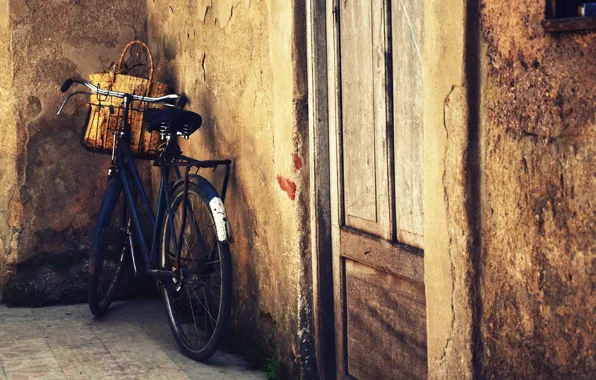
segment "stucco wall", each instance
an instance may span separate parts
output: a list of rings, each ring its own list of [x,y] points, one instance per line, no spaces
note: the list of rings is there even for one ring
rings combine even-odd
[[[106,157],[85,152],[79,142],[86,112],[83,98],[69,104],[61,116],[55,116],[63,96],[58,89],[65,78],[75,75],[83,76],[108,67],[128,41],[134,38],[144,38],[145,2],[141,0],[127,0],[116,7],[111,1],[82,2],[33,0],[11,0],[8,12],[0,11],[0,39],[2,70],[0,74],[0,112],[0,117],[9,118],[3,129],[0,192],[0,261],[6,264],[7,272],[0,279],[4,286],[5,300],[14,303],[43,303],[61,301],[76,286],[81,286],[79,300],[84,300],[85,266],[71,267],[71,262],[86,258],[87,246],[105,183],[105,170],[110,161]],[[7,93],[1,89],[4,82],[11,88],[13,103],[6,101]],[[3,31],[7,29],[11,37],[9,46]],[[3,56],[9,47],[10,57]],[[5,0],[0,6],[7,8]]]
[[[0,1],[0,113],[4,128],[2,143],[3,154],[0,160],[0,284],[6,301],[16,304],[42,304],[85,299],[87,246],[104,187],[108,158],[85,152],[78,142],[86,111],[83,98],[68,105],[61,117],[54,115],[63,97],[58,88],[65,78],[106,69],[129,40],[148,38],[160,68],[157,78],[190,95],[190,107],[203,115],[206,124],[183,147],[186,153],[200,158],[229,157],[235,161],[226,203],[237,242],[232,246],[235,280],[235,298],[229,342],[258,362],[278,352],[283,376],[307,376],[313,370],[310,257],[308,223],[308,141],[305,50],[305,5],[303,1],[172,1],[168,3],[139,0],[128,0],[115,6],[111,1],[82,2],[29,0]],[[83,292],[73,295],[73,287]]]
[[[189,1],[176,0],[166,3],[148,1],[149,20],[148,25],[149,41],[159,62],[160,75],[189,96],[190,108],[203,116],[204,126],[182,145],[185,154],[204,159],[230,157],[234,162],[226,205],[236,241],[231,247],[234,272],[234,305],[228,343],[258,362],[278,351],[284,379],[308,375],[313,363],[311,319],[308,207],[307,123],[304,2],[300,1],[199,0]],[[212,174],[207,171],[205,175],[220,187],[223,171]]]
[[[425,275],[427,294],[429,378],[589,378],[595,367],[595,267],[593,238],[596,219],[593,202],[595,148],[592,139],[596,125],[595,103],[596,73],[596,33],[546,34],[540,25],[544,15],[544,3],[534,1],[449,1],[429,1],[425,5],[425,210]]]
[[[475,250],[473,228],[474,221],[469,214],[472,194],[471,189],[472,180],[468,162],[470,151],[470,120],[467,38],[467,1],[457,0],[434,0],[425,2],[424,43],[425,110],[424,117],[424,165],[425,255],[424,259],[427,319],[428,374],[430,379],[473,379],[473,296],[471,290],[474,277],[474,260]]]
[[[0,141],[0,149],[2,153],[0,157],[0,200],[0,226],[7,226],[9,219],[9,196],[14,190],[16,181],[15,158],[16,135],[15,118],[13,107],[12,74],[12,65],[10,40],[9,0],[0,0],[0,69],[0,113],[0,123],[3,129]],[[0,278],[5,277],[5,265],[9,258],[11,250],[10,244],[12,235],[7,227],[0,227]]]
[[[596,33],[546,34],[540,25],[544,12],[544,2],[532,0],[501,1],[481,1],[481,27],[483,50],[482,139],[484,156],[483,195],[482,317],[483,364],[488,378],[593,378],[596,367],[596,255],[596,204],[594,198],[596,186],[596,93]]]

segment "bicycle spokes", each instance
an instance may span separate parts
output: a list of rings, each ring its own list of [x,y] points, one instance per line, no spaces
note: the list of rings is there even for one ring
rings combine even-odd
[[[165,285],[176,336],[182,346],[187,348],[192,352],[203,352],[212,350],[216,343],[212,343],[213,337],[217,335],[216,341],[220,340],[222,334],[216,332],[222,329],[221,315],[223,310],[225,321],[229,313],[229,298],[223,303],[224,285],[222,273],[223,264],[220,244],[217,238],[214,220],[208,205],[197,192],[189,191],[188,198],[183,196],[183,189],[179,189],[177,202],[173,202],[173,223],[168,222],[167,229],[164,236],[167,248],[163,254],[166,270],[172,270],[174,274],[174,286]],[[180,255],[176,255],[173,242],[173,236],[179,239]],[[229,284],[231,279],[226,279]]]

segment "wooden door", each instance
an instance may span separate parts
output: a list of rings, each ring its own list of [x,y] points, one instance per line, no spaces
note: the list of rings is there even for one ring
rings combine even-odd
[[[333,197],[339,228],[334,229],[334,275],[337,361],[339,378],[374,379],[409,379],[426,377],[426,321],[423,264],[423,206],[422,202],[423,146],[423,76],[421,55],[423,3],[412,0],[338,0],[335,8],[338,18],[337,26],[338,112],[333,173],[337,194]]]

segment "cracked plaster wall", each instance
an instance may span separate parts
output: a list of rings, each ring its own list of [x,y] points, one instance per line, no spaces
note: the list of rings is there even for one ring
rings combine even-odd
[[[425,280],[427,307],[427,332],[428,376],[433,379],[468,379],[473,377],[473,356],[472,352],[473,332],[473,305],[470,287],[474,275],[472,262],[474,253],[472,221],[468,213],[470,201],[470,175],[467,162],[470,147],[468,90],[466,74],[466,2],[459,0],[436,0],[425,3],[425,42],[424,46],[425,80],[424,149],[425,174],[424,191],[425,213]]]
[[[481,31],[483,50],[482,134],[484,174],[482,188],[483,231],[482,272],[482,358],[487,378],[593,378],[596,367],[596,242],[596,206],[593,195],[596,188],[596,47],[596,33],[546,34],[539,23],[544,18],[544,1],[524,0],[514,2],[482,0],[481,5]]]
[[[231,247],[234,270],[235,299],[228,342],[259,363],[278,350],[283,378],[308,377],[313,369],[310,262],[308,219],[308,167],[302,164],[308,157],[307,113],[305,49],[305,5],[303,1],[205,0],[159,2],[148,0],[148,19],[149,43],[155,50],[160,76],[190,98],[189,108],[203,115],[204,125],[182,146],[185,153],[200,159],[230,158],[234,161],[226,205],[235,239]],[[220,187],[223,171],[213,174],[203,173]]]
[[[0,115],[0,123],[3,127],[2,136],[0,140],[0,148],[3,153],[0,157],[0,196],[4,199],[0,204],[0,226],[8,226],[10,217],[10,204],[6,196],[14,191],[16,180],[16,156],[15,152],[16,140],[16,131],[13,105],[12,72],[12,66],[10,38],[9,0],[0,0],[0,69]],[[14,260],[11,246],[12,235],[8,228],[0,228],[0,278],[6,277],[6,262]]]
[[[69,104],[61,116],[55,116],[63,96],[58,89],[65,78],[76,75],[84,76],[108,67],[112,60],[116,60],[126,42],[134,38],[144,39],[145,3],[140,0],[127,0],[116,7],[111,1],[10,0],[0,2],[0,68],[0,116],[3,120],[2,156],[0,160],[0,261],[5,269],[0,278],[6,302],[24,303],[29,295],[40,303],[55,302],[62,299],[62,292],[74,285],[60,280],[63,278],[80,282],[83,292],[85,283],[85,266],[76,267],[76,273],[57,273],[45,265],[54,261],[86,256],[87,246],[105,183],[105,175],[108,161],[107,157],[85,152],[79,142],[86,112],[84,99]]]
[[[506,1],[447,1],[429,1],[425,6],[425,234],[425,276],[427,296],[429,378],[591,378],[595,367],[595,289],[596,276],[593,239],[596,223],[592,194],[596,184],[594,136],[596,122],[594,89],[596,85],[596,33],[546,34],[539,23],[544,18],[544,3],[526,0],[513,3]]]
[[[85,152],[78,142],[86,111],[83,100],[69,104],[62,116],[54,116],[62,97],[58,87],[68,76],[89,74],[107,67],[117,58],[124,44],[133,39],[149,39],[160,67],[158,78],[189,94],[192,108],[204,115],[205,125],[184,147],[185,152],[200,158],[231,157],[234,163],[227,204],[237,241],[233,246],[236,299],[230,341],[260,362],[278,350],[283,373],[307,377],[313,370],[309,240],[306,228],[308,221],[308,167],[302,164],[308,155],[305,75],[305,4],[301,1],[173,1],[169,3],[129,0],[116,6],[110,1],[0,0],[0,103],[3,126],[0,202],[0,278],[6,302],[43,304],[63,300],[64,292],[76,282],[85,285],[85,265],[75,265],[70,272],[56,271],[51,261],[84,258],[105,182],[106,157]]]

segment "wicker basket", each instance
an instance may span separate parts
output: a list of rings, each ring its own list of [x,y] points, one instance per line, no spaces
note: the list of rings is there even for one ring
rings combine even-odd
[[[90,74],[90,82],[104,89],[151,97],[159,97],[171,93],[171,89],[167,85],[153,81],[154,70],[152,54],[147,45],[140,41],[132,41],[124,49],[113,71],[102,73]],[[115,139],[113,134],[120,130],[123,112],[123,99],[114,97],[104,96],[94,94],[90,98],[90,107],[82,142],[83,146],[90,151],[100,153],[111,154]],[[155,158],[158,153],[158,148],[162,141],[158,133],[149,133],[144,129],[143,113],[146,108],[159,106],[140,101],[133,101],[129,107],[130,143],[130,150],[135,157],[150,159]],[[124,56],[133,45],[139,45],[146,49],[149,61],[149,72],[148,79],[118,73],[123,64]]]

